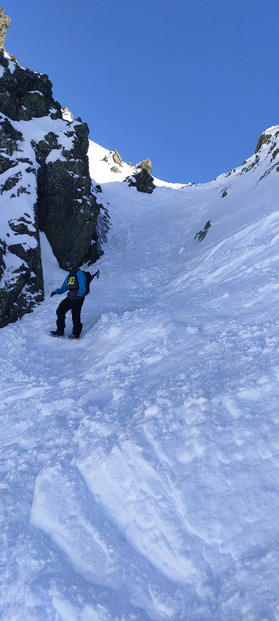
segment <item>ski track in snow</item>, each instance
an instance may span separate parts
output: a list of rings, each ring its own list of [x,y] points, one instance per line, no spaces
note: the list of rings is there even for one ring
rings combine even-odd
[[[103,257],[99,260],[100,280],[95,282],[83,308],[84,338],[77,342],[50,338],[47,332],[55,326],[55,310],[60,299],[48,295],[65,278],[42,238],[46,299],[33,313],[1,331],[1,519],[0,539],[1,547],[0,610],[2,621],[149,621],[270,621],[279,619],[279,521],[279,461],[278,416],[279,363],[278,334],[279,212],[274,209],[278,180],[274,177],[271,194],[253,190],[256,181],[248,176],[237,183],[234,197],[215,198],[223,181],[191,188],[158,187],[152,195],[141,195],[120,182],[102,183],[104,199],[110,202],[111,228]],[[212,217],[212,230],[200,245],[194,239],[194,234]],[[247,189],[237,209],[223,211],[226,198],[234,205],[240,185]]]

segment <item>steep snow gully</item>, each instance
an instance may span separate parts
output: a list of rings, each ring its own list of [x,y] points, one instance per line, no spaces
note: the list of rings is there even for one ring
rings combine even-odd
[[[256,165],[248,165],[205,185],[181,186],[157,181],[153,195],[143,195],[123,182],[129,168],[124,164],[120,174],[111,173],[105,150],[91,142],[89,153],[92,178],[103,187],[102,200],[109,209],[111,224],[104,255],[98,262],[100,281],[94,280],[83,310],[84,338],[78,342],[48,337],[54,325],[58,295],[50,300],[49,293],[65,279],[45,239],[41,238],[46,300],[31,314],[1,330],[1,362],[0,443],[1,449],[0,614],[2,621],[279,621],[279,435],[278,396],[279,392],[278,303],[279,245],[278,172],[268,161],[268,145],[263,145]],[[209,220],[211,225],[202,243],[195,236]]]

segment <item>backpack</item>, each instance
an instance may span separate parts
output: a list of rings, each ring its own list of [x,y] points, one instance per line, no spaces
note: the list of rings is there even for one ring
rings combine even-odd
[[[99,278],[100,271],[98,269],[97,272],[92,275],[89,271],[84,271],[82,270],[86,277],[86,291],[85,295],[88,295],[90,291],[90,284],[93,279],[96,275],[97,278]]]

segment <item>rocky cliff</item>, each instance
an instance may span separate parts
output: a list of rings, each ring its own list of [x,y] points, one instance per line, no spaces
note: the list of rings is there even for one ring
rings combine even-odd
[[[62,267],[67,256],[74,256],[79,263],[96,261],[100,253],[98,244],[97,223],[100,207],[93,192],[88,163],[88,126],[79,119],[72,120],[71,115],[62,113],[60,104],[53,99],[51,83],[47,76],[22,68],[15,59],[7,54],[2,46],[0,50],[0,263],[0,328],[31,311],[35,304],[43,300],[44,294],[40,247],[40,231],[45,233],[56,257]]]

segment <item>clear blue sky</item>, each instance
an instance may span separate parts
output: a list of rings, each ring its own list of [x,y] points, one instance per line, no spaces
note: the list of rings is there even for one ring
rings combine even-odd
[[[54,97],[63,107],[68,106],[76,118],[80,116],[89,126],[91,139],[108,149],[117,149],[124,160],[135,164],[147,156],[153,161],[153,175],[170,182],[206,182],[239,165],[254,152],[259,135],[270,126],[279,123],[279,83],[278,79],[279,49],[279,0],[79,0],[1,0],[0,5],[13,20],[6,37],[6,50],[14,54],[21,65],[42,73],[47,73],[52,81]]]

